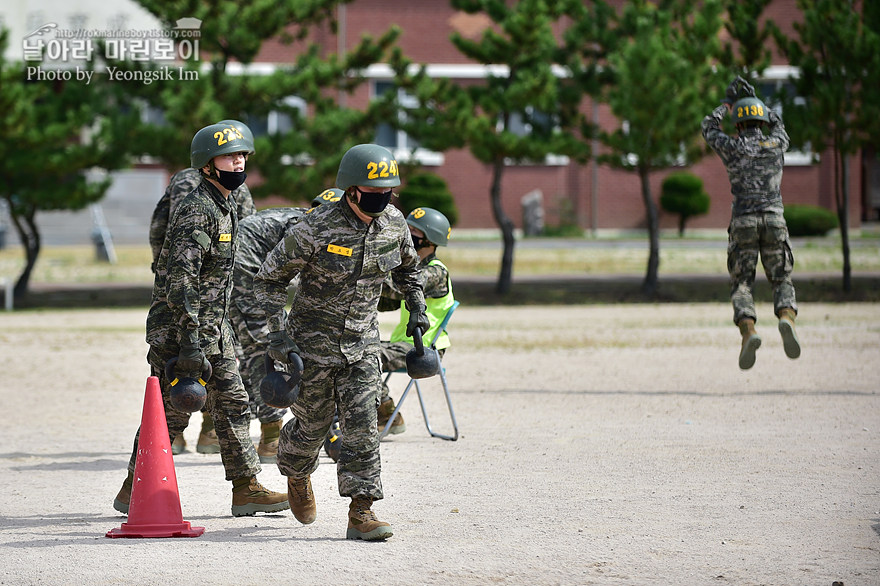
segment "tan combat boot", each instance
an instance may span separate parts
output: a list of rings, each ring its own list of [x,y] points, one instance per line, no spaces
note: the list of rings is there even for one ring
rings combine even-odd
[[[785,355],[791,359],[795,359],[800,356],[801,350],[799,342],[794,325],[796,315],[793,309],[789,308],[783,308],[778,315],[779,321],[778,328],[783,340]]]
[[[280,433],[284,423],[282,419],[273,422],[261,423],[261,437],[257,449],[258,456],[261,463],[276,463],[279,443]]]
[[[289,507],[286,496],[282,493],[271,491],[262,486],[255,477],[243,477],[233,481],[232,515],[236,517],[245,516],[253,516],[256,512],[272,513],[287,510]]]
[[[124,514],[128,514],[131,496],[133,481],[133,477],[132,473],[128,473],[127,477],[123,483],[119,491],[114,500],[113,507],[116,510]]]
[[[384,429],[395,409],[395,402],[389,397],[382,401],[379,406],[377,412],[378,418],[378,422],[377,426],[380,434]],[[400,434],[406,431],[406,426],[401,413],[398,413],[389,429],[389,434]]]
[[[761,339],[756,332],[754,319],[748,318],[742,318],[738,324],[742,337],[742,343],[741,352],[739,356],[739,367],[744,370],[749,369],[754,365],[756,358],[756,351],[761,345]]]
[[[186,442],[183,433],[180,433],[173,441],[171,445],[171,450],[173,455],[178,455],[182,453],[186,450]]]
[[[349,512],[349,521],[346,535],[347,539],[372,541],[385,540],[393,535],[392,527],[388,523],[379,521],[374,513],[370,510],[373,500],[366,496],[357,496],[352,498]]]
[[[288,497],[289,507],[296,519],[304,524],[310,524],[316,520],[316,502],[310,480],[310,475],[303,478],[288,477]]]
[[[207,454],[215,454],[220,452],[220,444],[214,428],[214,422],[211,414],[206,411],[202,413],[202,426],[197,443],[196,449],[198,453]]]

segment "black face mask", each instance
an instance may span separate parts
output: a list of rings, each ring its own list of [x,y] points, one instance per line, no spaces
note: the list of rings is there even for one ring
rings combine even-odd
[[[363,213],[371,217],[377,217],[382,214],[389,203],[392,195],[392,190],[379,193],[364,192],[355,186],[355,189],[360,195],[359,201],[354,202]]]
[[[231,191],[235,190],[245,182],[247,175],[247,173],[243,171],[226,171],[217,169],[218,182],[225,188]]]
[[[428,245],[424,238],[411,234],[411,238],[415,249],[418,250],[423,247]]]

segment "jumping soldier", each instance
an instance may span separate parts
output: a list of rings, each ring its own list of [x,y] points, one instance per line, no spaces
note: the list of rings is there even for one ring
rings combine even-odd
[[[755,329],[757,319],[753,297],[754,281],[759,253],[766,276],[772,287],[774,308],[785,353],[791,359],[799,358],[801,350],[794,326],[797,309],[795,291],[791,278],[794,262],[780,189],[783,171],[784,153],[788,148],[790,141],[781,118],[756,97],[752,86],[738,76],[728,87],[725,98],[702,122],[702,135],[711,148],[719,155],[727,170],[733,195],[732,216],[729,226],[728,263],[734,319],[742,335],[742,344],[738,362],[741,370],[753,367],[761,340]],[[722,131],[721,123],[726,112],[730,114],[738,132],[737,136],[729,136]],[[766,127],[769,131],[768,136],[762,131]]]
[[[170,400],[170,383],[164,370],[171,359],[178,358],[172,374],[178,378],[198,378],[208,361],[213,374],[207,382],[207,409],[213,414],[227,480],[232,481],[232,516],[249,516],[259,512],[276,512],[289,508],[285,495],[267,490],[255,479],[261,468],[249,433],[250,419],[248,400],[236,363],[232,329],[228,317],[238,220],[230,193],[244,182],[246,159],[252,147],[235,127],[225,124],[214,124],[198,130],[191,143],[191,163],[202,174],[202,183],[182,200],[173,216],[157,260],[151,306],[147,316],[146,340],[150,346],[147,358],[152,374],[160,380],[170,438],[172,442],[188,424],[190,413],[176,410]],[[139,434],[136,434],[126,478],[114,502],[114,509],[128,513]]]
[[[380,384],[379,335],[377,306],[383,282],[390,272],[397,288],[403,292],[410,315],[406,334],[411,335],[418,326],[424,333],[429,326],[418,266],[419,261],[402,214],[390,203],[392,188],[400,184],[397,163],[388,149],[374,144],[360,144],[347,151],[340,162],[335,185],[346,193],[341,201],[320,205],[300,220],[294,231],[271,251],[254,280],[254,287],[269,324],[269,355],[281,362],[287,362],[290,351],[300,355],[304,364],[298,399],[291,408],[295,416],[282,429],[278,453],[278,468],[288,479],[288,499],[295,518],[307,525],[316,519],[316,503],[309,476],[317,467],[319,453],[338,404],[344,440],[337,466],[339,495],[351,498],[346,535],[347,539],[383,540],[393,535],[390,524],[379,521],[371,509],[372,503],[383,498],[377,424],[378,391]],[[298,274],[301,281],[285,326],[283,309],[287,299],[287,285]]]

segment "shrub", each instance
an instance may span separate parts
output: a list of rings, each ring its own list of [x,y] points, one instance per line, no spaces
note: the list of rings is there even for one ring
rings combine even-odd
[[[399,193],[399,204],[406,216],[414,209],[420,207],[427,207],[432,208],[444,214],[453,227],[458,221],[458,211],[455,205],[453,196],[444,180],[436,174],[425,172],[420,172],[412,175],[408,178],[404,187]]]
[[[790,236],[823,236],[833,229],[837,228],[839,224],[836,214],[822,207],[805,204],[790,204],[785,206],[784,213]]]
[[[660,202],[662,210],[679,215],[679,236],[683,235],[687,219],[694,216],[706,214],[710,207],[710,199],[708,194],[704,191],[702,179],[691,173],[685,172],[678,172],[667,175],[662,184]]]

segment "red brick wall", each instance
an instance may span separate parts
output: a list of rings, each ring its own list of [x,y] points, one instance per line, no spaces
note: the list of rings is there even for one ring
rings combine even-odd
[[[563,212],[568,220],[573,216],[582,228],[636,229],[645,227],[645,212],[638,175],[602,166],[594,173],[593,165],[581,166],[573,164],[568,167],[519,166],[506,168],[502,188],[504,210],[517,226],[521,226],[521,196],[538,188],[544,193],[545,220],[548,225],[559,225]],[[479,17],[456,12],[444,1],[421,2],[393,0],[359,0],[345,6],[346,47],[353,47],[364,34],[379,35],[393,25],[401,26],[402,34],[398,43],[405,55],[416,63],[459,64],[467,62],[448,39],[455,29],[474,39],[489,22]],[[496,228],[490,201],[491,169],[473,158],[467,151],[455,150],[446,153],[444,166],[426,169],[438,173],[447,181],[460,211],[459,228]],[[820,205],[834,210],[830,153],[825,153],[819,165],[785,167],[782,189],[784,202]],[[712,200],[709,214],[689,221],[688,228],[725,228],[729,220],[730,196],[726,173],[717,156],[710,155],[689,170],[702,177]],[[764,14],[778,23],[785,32],[792,33],[791,22],[801,18],[794,0],[773,0]],[[852,161],[851,221],[853,226],[859,226],[861,213],[861,177],[856,156]],[[266,43],[258,60],[273,62],[292,61],[298,49],[275,43]],[[337,51],[337,40],[328,30],[315,32],[314,38],[323,44],[329,54]],[[371,98],[369,88],[364,86],[346,100],[348,105],[357,107]],[[650,181],[653,200],[659,202],[660,186],[666,171],[653,174]],[[661,228],[676,228],[677,218],[661,211]],[[606,128],[616,124],[605,106],[600,111],[600,122]],[[570,201],[567,207],[560,203],[561,198]],[[776,55],[774,64],[785,63]]]

